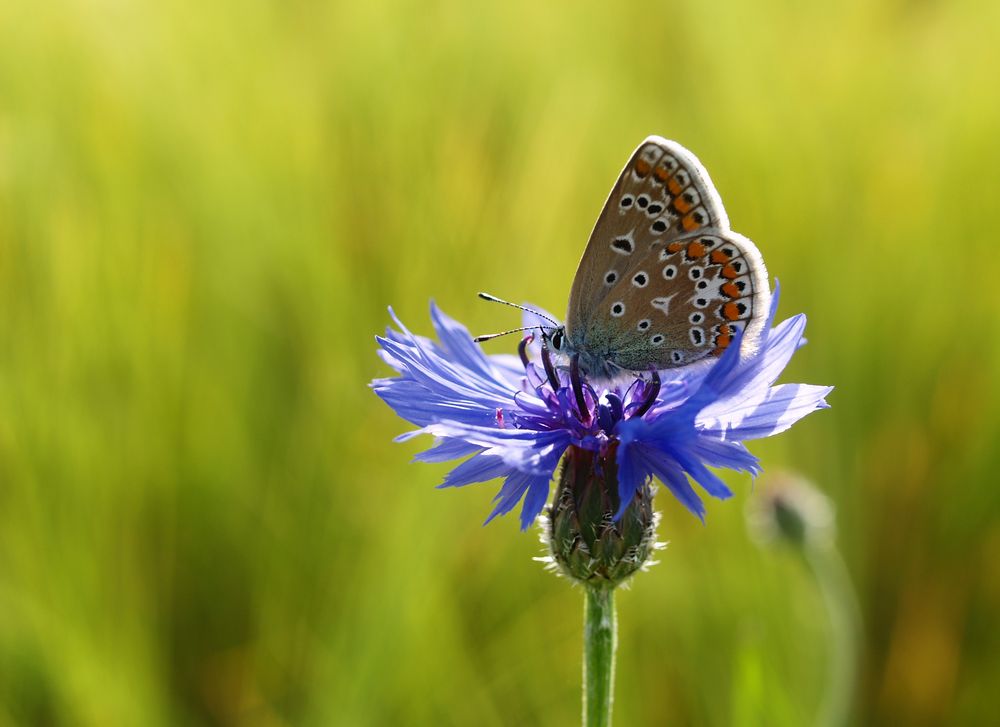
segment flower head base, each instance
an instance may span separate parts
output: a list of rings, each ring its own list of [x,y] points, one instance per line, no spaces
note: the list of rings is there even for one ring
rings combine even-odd
[[[596,478],[617,489],[612,519],[619,523],[636,497],[643,497],[651,477],[658,478],[685,507],[702,519],[706,510],[690,479],[715,498],[729,498],[733,493],[709,467],[723,467],[758,474],[759,462],[743,445],[743,441],[778,434],[806,415],[824,406],[829,387],[796,384],[772,385],[802,341],[805,319],[802,314],[771,327],[779,295],[776,289],[769,319],[753,349],[735,342],[717,360],[601,385],[586,381],[572,365],[569,372],[553,365],[550,355],[529,337],[522,342],[518,356],[486,356],[465,328],[432,305],[431,314],[440,343],[412,334],[396,319],[399,329],[377,338],[383,360],[399,373],[397,377],[374,380],[373,389],[401,416],[419,428],[399,439],[426,433],[437,437],[437,445],[417,456],[420,461],[437,462],[468,457],[445,477],[442,487],[453,487],[505,477],[488,521],[521,503],[521,527],[528,528],[545,506],[556,467],[568,449],[575,468],[585,461],[583,452],[590,452]],[[613,478],[597,466],[610,462],[618,469]],[[524,325],[539,325],[528,313]]]
[[[577,581],[600,586],[615,586],[642,568],[658,545],[654,540],[658,516],[652,509],[653,490],[648,483],[641,486],[618,519],[613,516],[620,510],[614,447],[604,456],[592,451],[571,446],[564,457],[554,501],[545,520],[543,539],[552,554],[546,560],[565,576]]]

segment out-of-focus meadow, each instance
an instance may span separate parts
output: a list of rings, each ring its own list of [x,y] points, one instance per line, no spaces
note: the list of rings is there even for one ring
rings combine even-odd
[[[859,597],[865,627],[854,724],[982,724],[995,710],[1000,674],[1000,327],[995,280],[1000,182],[999,3],[970,2],[499,3],[134,2],[66,2],[0,4],[0,723],[15,725],[567,725],[579,718],[581,594],[531,560],[542,548],[511,516],[481,527],[496,486],[434,491],[446,467],[408,463],[427,442],[391,443],[406,427],[365,385],[387,371],[373,352],[390,303],[414,331],[429,334],[428,298],[481,334],[516,323],[514,312],[474,300],[480,288],[563,312],[576,262],[611,184],[633,146],[652,132],[682,141],[709,167],[736,229],[756,239],[783,291],[781,314],[808,313],[809,338],[784,380],[837,385],[828,410],[753,448],[770,471],[798,470],[831,496],[838,513],[841,548]],[[745,531],[744,506],[756,496],[748,478],[728,477],[738,497],[710,504],[705,527],[663,495],[660,563],[621,594],[616,716],[619,725],[810,725],[822,700],[829,647],[826,616],[816,586],[791,551],[759,549]],[[515,338],[489,345],[510,352]]]

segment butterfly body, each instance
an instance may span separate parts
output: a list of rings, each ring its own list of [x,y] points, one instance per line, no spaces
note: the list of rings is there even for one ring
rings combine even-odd
[[[591,235],[574,279],[565,327],[545,335],[554,349],[576,359],[582,371],[595,378],[612,378],[624,372],[674,368],[718,356],[742,333],[744,341],[752,342],[762,329],[770,297],[766,268],[758,250],[750,240],[730,230],[728,218],[707,172],[693,155],[678,143],[651,135],[635,151],[614,186]]]

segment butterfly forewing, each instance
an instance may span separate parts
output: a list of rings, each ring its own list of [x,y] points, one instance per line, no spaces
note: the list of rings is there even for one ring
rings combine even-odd
[[[753,242],[729,230],[726,212],[706,171],[692,154],[676,143],[650,136],[634,153],[618,179],[599,218],[579,266],[570,299],[566,330],[572,346],[591,360],[606,359],[615,367],[633,370],[682,366],[712,355],[720,355],[740,330],[760,328],[769,296],[764,264]]]

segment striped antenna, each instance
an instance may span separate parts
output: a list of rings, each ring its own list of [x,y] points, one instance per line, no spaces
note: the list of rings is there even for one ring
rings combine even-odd
[[[528,326],[526,327],[521,327],[497,333],[477,336],[473,340],[478,343],[479,343],[518,332],[533,330],[540,327],[534,326]]]
[[[528,307],[512,303],[487,293],[479,292],[477,296],[484,300],[498,303],[531,313],[552,323],[554,327],[559,327],[559,323],[548,316]],[[515,329],[509,332],[515,332],[521,330],[527,330],[527,328]],[[505,334],[496,334],[500,336]]]

